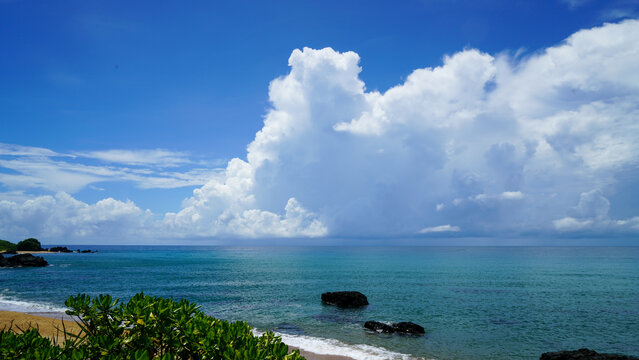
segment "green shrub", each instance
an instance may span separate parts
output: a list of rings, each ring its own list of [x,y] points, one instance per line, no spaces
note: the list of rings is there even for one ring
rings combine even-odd
[[[64,304],[71,309],[66,313],[76,317],[82,331],[78,334],[66,333],[66,339],[63,345],[53,344],[33,329],[17,334],[0,329],[0,359],[144,359],[224,359],[229,360],[270,359],[299,360],[304,359],[297,350],[291,353],[286,345],[270,331],[258,337],[254,335],[246,322],[230,322],[205,315],[196,304],[183,300],[178,301],[150,296],[138,293],[126,305],[106,294],[93,298],[83,294],[70,297]]]
[[[19,242],[17,245],[17,250],[20,251],[41,251],[42,249],[40,242],[37,239],[33,238],[29,238]]]
[[[17,249],[17,245],[5,240],[0,240],[0,252],[5,251],[16,251]]]

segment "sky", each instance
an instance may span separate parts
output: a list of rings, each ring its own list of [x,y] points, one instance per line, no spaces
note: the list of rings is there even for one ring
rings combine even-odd
[[[0,239],[16,241],[33,236],[48,244],[209,244],[245,243],[268,244],[477,244],[639,244],[639,0],[568,0],[290,1],[176,2],[74,1],[44,2],[0,0]]]

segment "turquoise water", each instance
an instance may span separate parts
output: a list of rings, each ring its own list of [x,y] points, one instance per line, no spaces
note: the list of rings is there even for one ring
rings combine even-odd
[[[244,320],[260,330],[273,329],[285,335],[285,340],[318,352],[328,348],[364,358],[406,357],[399,354],[438,359],[537,359],[542,352],[587,347],[600,351],[639,355],[639,247],[604,248],[600,247],[559,248],[555,247],[290,247],[237,248],[231,247],[84,247],[101,249],[95,254],[44,254],[52,267],[26,269],[0,269],[0,308],[28,308],[32,311],[55,311],[61,309],[68,295],[83,292],[92,294],[107,293],[125,300],[139,291],[154,295],[188,299],[197,302],[208,314],[230,320]],[[412,321],[426,327],[427,336],[416,338],[365,333],[361,325],[368,320],[389,321]],[[342,310],[321,304],[320,296],[323,291],[357,290],[366,294],[371,305],[362,310]]]

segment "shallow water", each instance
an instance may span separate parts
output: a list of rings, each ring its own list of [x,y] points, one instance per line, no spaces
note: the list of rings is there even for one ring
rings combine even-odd
[[[260,330],[272,329],[285,334],[285,339],[297,346],[354,353],[360,349],[371,358],[403,357],[398,354],[441,359],[537,359],[542,352],[587,347],[600,351],[639,355],[639,248],[552,247],[289,247],[236,248],[232,247],[84,247],[101,249],[95,254],[44,254],[52,266],[32,269],[0,269],[0,308],[28,311],[54,311],[62,309],[68,295],[83,292],[92,294],[107,293],[125,300],[139,291],[154,295],[188,299],[200,304],[206,313],[229,320],[245,320]],[[361,325],[367,320],[415,322],[427,328],[425,337],[384,336],[364,332]],[[321,304],[320,296],[323,291],[358,290],[367,295],[370,305],[363,310],[342,310]]]

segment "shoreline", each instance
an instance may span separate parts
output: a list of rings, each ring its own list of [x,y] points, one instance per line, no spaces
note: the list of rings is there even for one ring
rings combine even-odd
[[[33,327],[37,328],[42,336],[48,338],[58,344],[64,342],[63,327],[68,332],[78,332],[80,328],[69,315],[53,312],[21,312],[4,310],[0,310],[0,329],[10,329],[15,332]],[[328,354],[319,354],[293,346],[287,344],[290,350],[299,350],[302,356],[309,360],[355,360],[354,358],[342,355]]]

